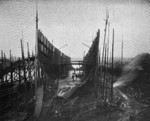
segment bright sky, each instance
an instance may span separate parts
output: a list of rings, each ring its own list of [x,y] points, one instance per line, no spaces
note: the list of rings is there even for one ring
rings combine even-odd
[[[54,41],[54,45],[58,48],[62,47],[63,45],[68,44],[68,46],[61,49],[64,53],[72,57],[83,57],[83,53],[88,51],[89,48],[80,43],[84,43],[90,46],[92,44],[92,40],[95,36],[98,29],[102,30],[101,31],[101,38],[100,40],[102,44],[104,37],[104,32],[106,13],[106,9],[110,10],[109,11],[110,31],[110,42],[112,39],[112,28],[116,29],[115,30],[115,56],[120,56],[121,45],[122,35],[123,33],[124,47],[124,56],[128,57],[132,57],[140,53],[145,52],[150,52],[150,2],[147,0],[39,0],[38,4],[39,18],[39,27],[50,42]],[[4,51],[8,56],[10,48],[13,55],[20,56],[21,52],[20,45],[20,39],[23,37],[25,49],[27,48],[26,43],[29,42],[30,46],[30,51],[34,51],[35,41],[35,0],[1,0],[0,3],[0,49]]]

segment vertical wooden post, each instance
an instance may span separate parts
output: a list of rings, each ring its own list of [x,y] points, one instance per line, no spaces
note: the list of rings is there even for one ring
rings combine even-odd
[[[46,54],[48,57],[48,42],[46,38]]]
[[[101,60],[101,48],[99,46],[99,66],[100,68]]]
[[[19,60],[19,65],[18,69],[19,73],[19,88],[21,84],[21,68],[20,57]]]
[[[25,64],[25,60],[24,53],[24,49],[22,41],[22,39],[20,40],[21,42],[21,46],[22,58],[23,64],[24,76],[24,80],[26,84],[26,77]]]
[[[98,75],[99,78],[98,79],[98,100],[100,100],[100,93],[101,91],[100,92],[101,88],[101,80],[99,79],[102,78],[100,76],[101,76],[101,71],[100,73],[101,65],[101,48],[99,48],[99,57],[98,70]]]
[[[111,76],[112,71],[111,73],[112,69],[112,63],[111,65],[112,57],[112,52],[110,51],[109,55],[110,67],[110,71],[109,74],[110,72],[109,77],[110,82],[109,80],[110,85],[113,84],[112,83],[111,79],[112,81],[112,74]],[[111,91],[112,86],[111,86],[110,87],[109,94],[109,99],[111,102],[111,93],[112,89]]]
[[[4,52],[3,56],[4,54],[4,59],[3,60],[4,64],[4,68],[6,68],[6,56]]]
[[[61,53],[60,51],[59,60],[59,79],[61,76],[61,65],[60,61]]]
[[[30,56],[29,47],[29,43],[27,43],[27,47],[28,59],[28,73],[29,83],[31,80],[31,75],[30,62]]]
[[[107,9],[106,14],[105,26],[104,33],[104,41],[103,46],[102,59],[102,65],[103,67],[104,60],[103,56],[104,58],[105,46],[106,37],[107,29],[108,21],[109,15],[109,11]]]
[[[106,72],[108,75],[108,67],[109,69],[108,65],[109,51],[109,38],[110,26],[110,22],[108,22],[108,35],[106,49],[106,54],[107,52],[106,57],[107,55],[106,60]],[[108,98],[108,81],[107,83],[108,79],[106,79],[106,101]]]
[[[95,86],[94,84],[95,88],[95,92],[97,100],[98,103],[99,101],[98,88],[98,82],[99,82],[98,78],[99,80],[98,75],[98,70],[99,56],[99,44],[100,34],[100,30],[98,30],[97,35],[97,39],[96,37],[97,41],[96,39],[97,43],[97,48],[96,53],[96,57],[95,61],[96,59],[95,66]]]
[[[35,101],[37,98],[37,87],[38,89],[37,85],[38,87],[39,73],[39,47],[38,34],[38,30],[39,32],[38,27],[38,20],[39,22],[38,15],[38,3],[37,5],[38,0],[36,3],[36,22],[35,35]]]
[[[79,74],[80,72],[80,61],[79,63]]]
[[[7,62],[5,52],[4,54],[4,68],[8,67],[7,66]],[[5,76],[5,80],[7,83],[7,73]]]
[[[104,97],[104,86],[103,73],[103,63],[104,53],[103,55],[104,51],[103,53],[104,50],[102,48],[102,56],[101,69],[101,75],[102,79],[101,77],[102,89],[102,100]],[[104,46],[103,47],[104,49]]]
[[[11,73],[11,84],[13,84],[13,74],[12,63],[11,50],[10,51],[10,61]]]
[[[52,54],[52,60],[53,70],[54,72],[54,49],[53,42],[53,38],[52,40],[52,52],[53,56]]]
[[[3,50],[1,50],[1,60],[2,64],[1,71],[2,78],[1,83],[5,82],[4,81],[4,80],[3,76],[4,78],[3,73],[4,62],[3,55]]]
[[[104,100],[106,104],[106,93],[107,89],[105,88],[107,88],[106,81],[107,83],[106,76],[106,53],[107,47],[105,43],[105,50],[104,54],[105,52],[104,57],[104,78],[103,76],[104,80],[103,78],[104,82]]]
[[[107,67],[108,69],[109,59],[109,39],[110,27],[110,21],[108,24],[108,34],[107,47]]]
[[[106,69],[107,75],[107,79],[106,83],[107,87],[106,96],[108,100],[108,86],[109,88],[108,84],[109,78],[108,80],[109,74],[108,69],[109,71],[109,67],[108,62],[109,64],[108,60],[109,56],[108,58],[109,54],[109,45],[107,45],[107,51],[106,49],[107,53],[106,51],[107,55],[107,56],[106,60],[107,58],[106,63]]]
[[[113,72],[114,64],[113,66],[114,60],[114,30],[113,28],[113,32],[112,43],[112,73],[111,86],[111,101],[113,101],[113,80],[114,82],[113,77]]]
[[[50,56],[50,45],[51,47],[49,40],[48,42],[48,59]]]
[[[100,58],[100,51],[99,47],[100,39],[100,31],[99,29],[98,41],[98,45],[97,50],[98,48],[97,53],[97,87],[98,85],[97,90],[98,94],[97,92],[98,96],[98,103],[99,101],[99,95],[100,97],[99,93],[99,89],[100,87],[99,86],[100,82],[99,75],[100,77],[99,72]]]
[[[104,30],[104,43],[103,43],[103,51],[102,51],[102,69],[105,69],[104,65],[105,49],[106,47],[105,46],[106,46],[105,41],[106,41],[107,25],[108,25],[109,11],[108,10],[106,12],[105,30]],[[102,83],[103,86],[102,86],[102,96],[104,98],[104,90],[105,90],[105,79],[104,78]],[[104,72],[105,73],[105,72]],[[102,73],[101,74],[102,74]],[[105,75],[105,74],[104,74]]]
[[[122,45],[121,49],[122,47],[121,52],[121,63],[123,67],[123,43],[124,45],[123,40],[123,34],[122,36]]]

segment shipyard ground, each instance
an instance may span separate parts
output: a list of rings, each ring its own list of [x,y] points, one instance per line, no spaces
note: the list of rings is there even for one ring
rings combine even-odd
[[[45,107],[43,107],[42,112],[40,116],[37,120],[38,121],[150,121],[150,109],[149,105],[144,104],[136,102],[134,102],[134,107],[133,105],[133,101],[129,102],[129,105],[123,110],[122,111],[119,107],[115,107],[109,106],[106,110],[104,106],[96,106],[96,104],[95,100],[92,95],[88,95],[90,96],[87,96],[77,100],[77,102],[71,107],[66,107],[68,106],[63,107],[63,110],[60,110],[63,112],[53,113],[51,111],[51,107],[47,105],[51,103],[51,98],[45,105]],[[33,119],[31,120],[26,120],[29,121],[33,121]]]
[[[39,118],[38,117],[38,121],[117,121],[122,116],[124,112],[122,111],[120,111],[114,108],[115,109],[111,111],[109,110],[105,110],[104,107],[97,107],[96,109],[96,103],[94,98],[92,98],[94,97],[90,95],[79,99],[78,99],[76,103],[72,105],[74,106],[72,107],[68,107],[67,109],[67,106],[60,112],[56,114],[51,112],[51,107],[47,105],[48,103],[48,101],[43,108],[43,109],[41,114]],[[50,102],[51,104],[51,100],[49,100],[49,104]]]
[[[97,107],[96,106],[95,100],[92,95],[88,95],[88,96],[80,98],[79,97],[75,104],[74,102],[72,109],[71,107],[70,107],[65,106],[65,108],[63,108],[62,113],[52,113],[52,109],[50,105],[51,105],[53,101],[52,100],[56,97],[50,98],[52,96],[47,97],[47,102],[46,100],[43,104],[43,108],[41,114],[38,119],[32,118],[34,117],[26,118],[25,120],[25,114],[20,112],[19,112],[14,115],[10,116],[10,119],[4,121],[10,121],[8,120],[15,121],[150,121],[150,109],[149,105],[144,104],[133,101],[129,102],[129,105],[124,111],[119,109],[120,108],[112,108],[112,111],[108,110],[106,111],[103,106],[95,108]],[[82,109],[79,107],[84,106]],[[134,106],[133,104],[134,103]]]

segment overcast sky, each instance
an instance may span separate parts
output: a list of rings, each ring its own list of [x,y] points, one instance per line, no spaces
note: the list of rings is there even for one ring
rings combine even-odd
[[[121,44],[122,36],[123,34],[124,46],[124,56],[128,57],[132,57],[140,53],[145,52],[150,52],[150,4],[149,0],[38,0],[39,22],[39,28],[44,34],[50,42],[53,40],[56,47],[59,48],[68,43],[68,46],[61,49],[64,53],[72,57],[82,57],[84,52],[87,52],[89,48],[80,43],[84,43],[90,46],[92,44],[92,40],[95,36],[98,29],[102,30],[101,31],[101,37],[100,42],[102,43],[104,36],[104,31],[106,14],[106,10],[109,9],[110,33],[110,42],[112,39],[112,28],[116,29],[115,30],[115,56],[120,56]],[[23,32],[23,37],[25,49],[26,51],[26,42],[30,42],[30,51],[34,50],[35,42],[35,0],[1,0],[0,3],[0,49],[5,51],[8,56],[9,49],[11,49],[13,55],[20,56],[20,40],[22,37]]]

